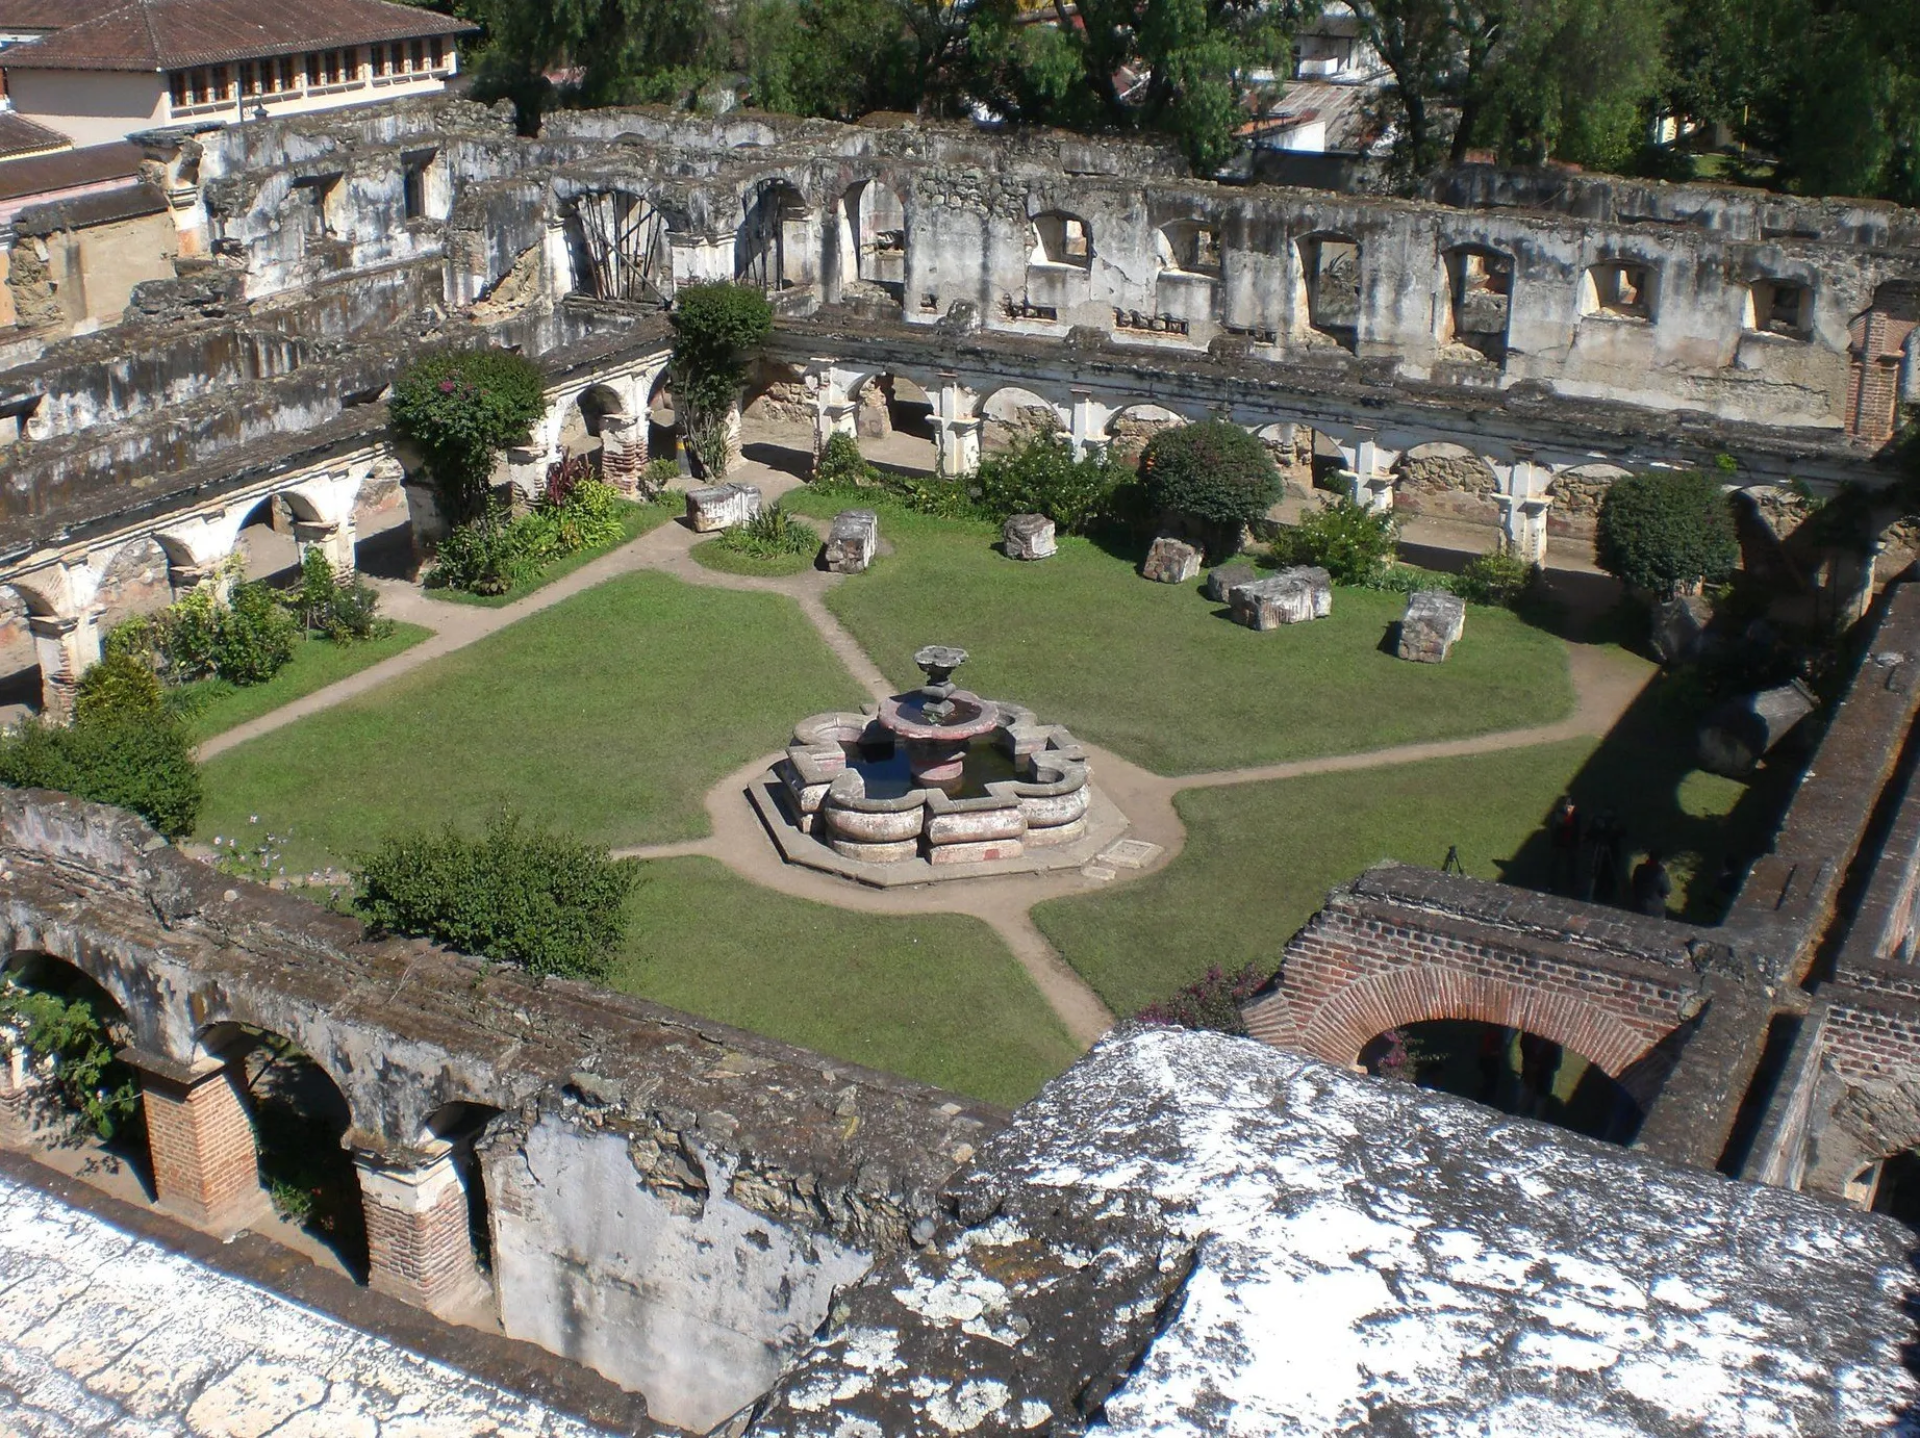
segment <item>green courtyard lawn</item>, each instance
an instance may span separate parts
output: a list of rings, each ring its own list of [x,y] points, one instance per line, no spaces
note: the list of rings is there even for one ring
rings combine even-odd
[[[1630,723],[1604,741],[1581,739],[1484,755],[1185,792],[1175,802],[1189,833],[1186,848],[1168,868],[1131,885],[1042,904],[1033,911],[1036,924],[1117,1014],[1128,1015],[1198,977],[1214,963],[1231,972],[1249,963],[1276,969],[1283,947],[1333,887],[1385,858],[1438,868],[1453,845],[1470,876],[1543,887],[1552,876],[1542,825],[1558,794],[1570,791],[1591,819],[1608,806],[1618,810],[1633,863],[1650,844],[1663,848],[1674,883],[1673,910],[1706,922],[1719,914],[1715,884],[1724,854],[1750,855],[1762,847],[1783,783],[1746,785],[1647,759]]]
[[[297,645],[293,659],[266,683],[240,686],[221,680],[203,680],[180,690],[179,698],[194,740],[205,740],[370,667],[430,637],[432,631],[415,625],[397,623],[389,636],[341,645],[316,635]]]
[[[831,591],[827,602],[891,679],[904,688],[921,682],[909,656],[926,643],[958,644],[973,656],[959,677],[975,692],[1016,702],[1159,773],[1181,774],[1450,738],[1557,721],[1571,711],[1573,696],[1563,642],[1506,610],[1472,607],[1465,636],[1444,666],[1401,662],[1381,647],[1406,602],[1398,595],[1342,588],[1329,619],[1263,634],[1232,623],[1192,585],[1161,585],[1138,578],[1132,561],[1081,538],[1063,538],[1057,556],[1035,564],[1010,561],[996,551],[997,528],[980,522],[933,519],[882,503],[881,532],[896,552]],[[784,501],[791,507],[824,516],[842,501],[798,491]]]
[[[620,508],[622,532],[618,539],[608,544],[591,547],[554,561],[500,595],[478,595],[450,588],[429,588],[424,591],[429,597],[447,602],[493,608],[503,607],[519,600],[669,521],[683,512],[679,495],[668,493],[661,501],[623,503]]]
[[[690,858],[647,862],[631,905],[628,937],[606,981],[615,988],[791,1043],[1010,1106],[1022,1102],[1077,1055],[1071,1039],[998,936],[979,920],[956,915],[882,916],[831,908],[762,889],[709,859]]]
[[[471,830],[501,804],[594,843],[617,846],[697,837],[708,830],[702,796],[724,774],[786,742],[795,720],[816,712],[856,706],[865,696],[790,599],[691,586],[658,574],[637,572],[599,585],[347,702],[230,749],[205,765],[206,799],[198,831],[203,838],[240,832],[252,814],[287,841],[286,865],[297,872],[339,862],[395,830],[450,821]]]

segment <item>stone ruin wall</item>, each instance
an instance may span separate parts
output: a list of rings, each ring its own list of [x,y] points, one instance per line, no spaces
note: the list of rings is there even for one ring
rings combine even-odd
[[[477,1138],[493,1255],[493,1302],[507,1332],[577,1360],[644,1394],[656,1418],[701,1430],[752,1401],[824,1318],[833,1292],[931,1232],[940,1186],[1006,1118],[1001,1110],[576,982],[540,981],[419,943],[372,938],[357,922],[190,861],[125,813],[37,792],[0,790],[0,930],[7,959],[42,952],[78,966],[123,1008],[135,1066],[171,1075],[211,1062],[208,1045],[240,1023],[294,1040],[337,1084],[353,1117],[347,1143],[386,1174],[431,1161],[421,1148],[436,1114],[457,1103],[494,1113]],[[402,1293],[419,1276],[385,1269],[396,1260],[375,1250],[374,1286]],[[362,1178],[374,1232],[418,1220],[386,1211]]]

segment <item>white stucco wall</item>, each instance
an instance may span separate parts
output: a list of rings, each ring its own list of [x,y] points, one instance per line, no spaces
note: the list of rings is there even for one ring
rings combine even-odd
[[[69,137],[77,148],[123,141],[129,134],[167,122],[165,76],[155,73],[53,71],[10,68],[6,79],[16,111]]]

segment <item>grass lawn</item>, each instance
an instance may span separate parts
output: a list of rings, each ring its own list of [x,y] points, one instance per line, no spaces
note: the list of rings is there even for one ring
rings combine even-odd
[[[857,706],[865,696],[791,601],[783,597],[694,587],[657,574],[637,573],[604,583],[334,708],[230,749],[206,764],[202,837],[239,832],[251,814],[288,840],[286,866],[300,871],[339,861],[394,830],[452,820],[471,829],[503,802],[592,843],[622,845],[696,837],[708,830],[702,796],[724,774],[785,742],[795,721],[811,713]]]
[[[432,631],[416,625],[396,624],[391,635],[354,644],[339,644],[317,636],[297,645],[293,659],[268,682],[240,687],[220,680],[204,680],[181,691],[181,700],[189,709],[188,726],[194,740],[205,740],[327,686],[382,661],[430,637]]]
[[[893,682],[904,688],[923,683],[909,656],[927,643],[959,644],[973,656],[960,676],[970,690],[1019,703],[1162,774],[1189,773],[1462,736],[1555,721],[1569,713],[1573,698],[1563,642],[1504,610],[1472,607],[1465,636],[1444,666],[1402,662],[1380,647],[1405,607],[1402,596],[1342,588],[1329,619],[1261,634],[1232,623],[1192,585],[1161,585],[1138,578],[1132,562],[1081,538],[1063,538],[1057,557],[1033,564],[1008,560],[994,549],[999,531],[989,524],[935,519],[883,504],[880,524],[896,552],[832,591],[827,601]],[[796,491],[788,506],[824,514],[843,501]]]
[[[1468,875],[1538,886],[1551,878],[1542,825],[1557,795],[1570,791],[1591,818],[1608,805],[1620,813],[1633,863],[1650,843],[1666,850],[1677,909],[1704,921],[1717,913],[1714,885],[1723,853],[1755,853],[1769,827],[1775,794],[1698,772],[1663,775],[1647,771],[1629,727],[1604,741],[1585,739],[1477,756],[1182,793],[1176,803],[1189,834],[1186,849],[1165,871],[1111,892],[1052,901],[1034,909],[1036,924],[1117,1013],[1129,1014],[1199,976],[1213,963],[1232,971],[1252,962],[1273,969],[1287,940],[1322,903],[1328,889],[1386,858],[1438,868],[1454,844]]]
[[[817,552],[779,554],[763,559],[731,548],[719,537],[695,545],[690,552],[691,557],[703,567],[725,573],[759,577],[782,577],[800,573],[815,568]]]
[[[953,915],[894,917],[848,912],[761,889],[709,859],[649,861],[634,899],[628,939],[608,982],[621,990],[845,1059],[1011,1106],[1023,1101],[1076,1057],[1076,1049],[1049,1007],[995,933],[979,920]]]
[[[429,597],[446,602],[496,608],[510,604],[571,573],[597,558],[660,526],[683,512],[679,495],[667,495],[664,502],[623,503],[620,508],[622,535],[614,542],[582,550],[555,561],[499,595],[478,595],[450,588],[429,588],[424,591]]]

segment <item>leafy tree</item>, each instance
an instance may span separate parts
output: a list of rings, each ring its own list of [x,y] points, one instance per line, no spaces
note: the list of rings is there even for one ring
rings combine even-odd
[[[1178,141],[1197,173],[1212,174],[1237,152],[1236,129],[1245,117],[1251,74],[1287,64],[1294,7],[1251,0],[1081,0],[1070,17],[1062,0],[1055,0],[1057,29],[1020,24],[1018,0],[984,0],[969,13],[969,84],[978,99],[1016,123],[1158,131]],[[1123,75],[1138,78],[1122,91]]]
[[[767,110],[848,121],[875,110],[954,112],[960,108],[959,63],[965,53],[962,7],[953,0],[759,0],[742,8],[738,27],[754,102]]]
[[[1620,479],[1610,487],[1597,515],[1596,550],[1600,566],[1629,586],[1667,598],[1731,576],[1739,561],[1739,548],[1731,505],[1718,477],[1696,472],[1643,474]]]
[[[540,115],[557,102],[596,106],[682,101],[725,61],[716,51],[715,11],[701,0],[472,0],[472,15],[486,26],[491,43],[476,78],[476,94],[485,99],[509,98],[515,102],[523,132],[536,134]],[[545,76],[548,70],[578,68],[579,82],[558,93]]]
[[[290,661],[301,633],[298,623],[274,591],[265,584],[256,582],[235,587],[221,615],[213,650],[213,667],[220,678],[239,685],[264,683]]]
[[[1245,527],[1261,522],[1284,492],[1284,480],[1264,442],[1248,432],[1224,420],[1212,420],[1161,431],[1148,442],[1138,468],[1148,503],[1157,510],[1199,527],[1205,535],[1207,549],[1215,560],[1238,549]]]
[[[747,286],[718,282],[684,287],[678,293],[670,319],[676,335],[671,364],[673,393],[688,453],[712,482],[723,481],[731,459],[728,420],[744,386],[747,361],[772,331],[772,310],[763,292]]]
[[[1282,528],[1271,545],[1276,558],[1287,564],[1325,567],[1334,583],[1364,585],[1377,576],[1394,557],[1398,535],[1397,524],[1391,512],[1372,510],[1345,496],[1334,503],[1307,512],[1298,523]]]
[[[446,518],[457,525],[484,514],[495,457],[500,450],[526,439],[533,423],[545,413],[545,377],[538,364],[520,355],[501,349],[447,350],[427,355],[409,366],[395,381],[389,410],[394,429],[420,446]]]
[[[75,691],[75,714],[78,722],[159,716],[165,711],[165,700],[161,684],[150,663],[130,652],[108,652],[81,676]]]
[[[515,816],[503,814],[491,821],[479,839],[468,839],[453,829],[391,837],[355,865],[356,910],[376,928],[391,933],[431,938],[463,952],[523,966],[536,975],[590,977],[602,972],[625,927],[625,903],[640,879],[635,861],[611,859],[605,851],[549,832],[524,828]]]

